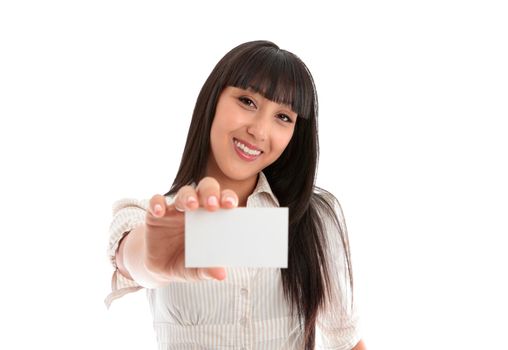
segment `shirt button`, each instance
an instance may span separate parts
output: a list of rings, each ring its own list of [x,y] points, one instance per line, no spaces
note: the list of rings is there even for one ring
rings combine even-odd
[[[245,327],[247,324],[247,319],[246,317],[242,317],[239,322],[241,326]]]
[[[241,296],[246,297],[248,293],[248,289],[246,288],[241,288],[240,292],[241,294]]]

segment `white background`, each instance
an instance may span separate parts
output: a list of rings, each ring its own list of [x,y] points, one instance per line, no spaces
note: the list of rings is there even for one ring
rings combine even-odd
[[[196,96],[214,65],[228,50],[245,41],[267,38],[302,57],[314,75],[319,94],[321,153],[318,184],[334,192],[344,208],[352,244],[356,297],[361,309],[362,332],[369,349],[508,349],[507,260],[508,208],[507,164],[508,70],[508,14],[501,1],[358,1],[324,6],[296,1],[208,2],[100,1],[3,1],[0,5],[0,59],[1,245],[0,349],[154,349],[156,344],[144,291],[128,295],[106,310],[103,300],[109,291],[111,269],[105,253],[112,202],[123,197],[144,197],[167,192],[177,170]]]

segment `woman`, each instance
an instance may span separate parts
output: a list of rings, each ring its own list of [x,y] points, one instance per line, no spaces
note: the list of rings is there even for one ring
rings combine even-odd
[[[110,257],[116,269],[113,278],[113,292],[107,299],[107,304],[125,293],[146,287],[153,315],[158,342],[161,349],[214,349],[219,348],[314,349],[316,324],[320,329],[325,347],[337,349],[365,349],[357,331],[352,296],[352,275],[346,227],[339,203],[331,194],[314,186],[318,155],[317,112],[317,95],[312,77],[306,66],[297,56],[266,41],[246,42],[233,49],[220,60],[206,81],[197,100],[179,170],[169,192],[143,201],[125,199],[115,203],[109,250]],[[184,212],[203,208],[212,211],[222,208],[230,209],[239,206],[289,207],[289,253],[287,269],[210,268],[206,269],[184,269]]]

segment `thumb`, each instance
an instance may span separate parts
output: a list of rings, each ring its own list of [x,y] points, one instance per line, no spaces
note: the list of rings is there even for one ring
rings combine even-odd
[[[202,270],[202,275],[207,279],[212,279],[221,281],[225,279],[227,274],[224,268],[207,268]]]

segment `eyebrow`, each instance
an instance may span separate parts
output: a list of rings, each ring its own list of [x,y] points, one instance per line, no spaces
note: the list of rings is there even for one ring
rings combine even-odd
[[[258,92],[257,92],[250,86],[245,89],[239,87],[239,89],[250,92],[257,95],[269,100],[269,99],[264,96]],[[279,103],[277,104],[283,108],[287,109],[291,112],[297,115],[299,114],[295,112],[290,105]],[[277,103],[278,102],[272,101],[273,102]]]

